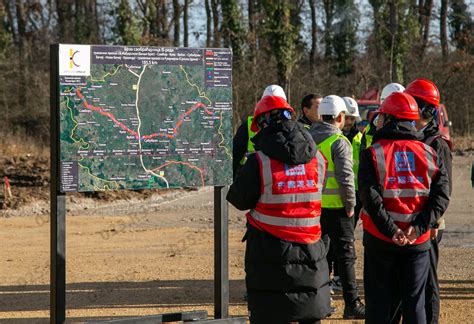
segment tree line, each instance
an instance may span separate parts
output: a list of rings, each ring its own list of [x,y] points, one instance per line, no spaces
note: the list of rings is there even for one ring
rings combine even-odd
[[[237,121],[251,112],[264,87],[272,83],[279,83],[286,90],[290,103],[297,108],[302,97],[309,93],[352,95],[357,98],[370,89],[380,89],[390,81],[404,84],[417,77],[431,78],[438,86],[453,123],[453,133],[470,136],[473,124],[474,80],[474,23],[470,0],[368,0],[364,2],[352,0],[68,0],[0,0],[0,106],[4,115],[0,120],[1,132],[24,132],[45,143],[49,133],[49,43],[113,44],[159,46],[231,47],[234,55],[233,89],[234,93],[234,116]]]

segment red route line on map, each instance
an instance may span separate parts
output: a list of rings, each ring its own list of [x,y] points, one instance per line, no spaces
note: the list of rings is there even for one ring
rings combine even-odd
[[[200,172],[202,184],[203,188],[205,185],[205,183],[203,174],[203,170],[192,164],[180,161],[171,161],[162,165],[157,168],[152,170],[154,172],[159,170],[162,169],[162,168],[172,164],[180,164],[185,165],[193,169],[197,169]]]
[[[94,106],[88,103],[83,94],[76,88],[76,93],[79,98],[83,101],[85,107],[91,110],[96,111],[100,114],[109,118],[117,125],[129,133],[133,135],[138,139],[138,133],[132,130],[125,125],[121,122],[117,120],[113,114],[108,112],[105,112],[102,108]],[[177,123],[173,130],[173,134],[158,133],[154,133],[149,135],[144,135],[140,138],[145,139],[150,139],[154,137],[164,137],[172,139],[177,135],[178,128],[183,124],[184,118],[188,116],[195,110],[200,107],[205,108],[207,107],[199,101],[198,103],[189,109],[183,114],[182,114],[180,119]],[[207,109],[203,109],[205,113],[212,116],[214,114]]]

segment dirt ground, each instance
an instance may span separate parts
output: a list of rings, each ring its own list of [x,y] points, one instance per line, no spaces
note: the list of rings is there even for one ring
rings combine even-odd
[[[156,314],[175,311],[204,309],[213,315],[213,201],[212,188],[196,191],[185,190],[156,193],[131,194],[119,200],[107,193],[100,202],[93,197],[81,195],[68,195],[67,240],[67,320],[106,319]],[[49,314],[49,234],[48,203],[31,198],[15,210],[0,211],[0,322],[5,323],[47,323]],[[470,180],[472,156],[456,156],[454,162],[454,193],[446,217],[448,226],[443,238],[439,269],[442,303],[440,323],[474,323],[474,194]],[[244,274],[243,265],[244,245],[241,241],[245,220],[242,212],[230,207],[230,269],[231,315],[247,316],[246,304],[244,300]],[[339,294],[333,299],[338,311],[327,323],[357,323],[357,321],[342,321],[343,297]],[[357,230],[357,271],[360,287],[362,284],[362,259],[361,231],[360,226]]]

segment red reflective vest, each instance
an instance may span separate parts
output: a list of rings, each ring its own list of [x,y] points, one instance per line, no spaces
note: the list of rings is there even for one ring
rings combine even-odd
[[[431,182],[438,170],[436,162],[436,156],[433,149],[429,146],[419,141],[401,140],[380,140],[370,148],[375,166],[378,180],[382,193],[384,207],[397,226],[404,231],[415,220],[417,216],[424,208],[429,196]],[[387,242],[394,244],[391,237],[384,236],[376,227],[371,218],[363,208],[361,215],[364,230],[376,237]],[[430,236],[430,231],[428,231],[417,239],[414,244],[420,244],[429,240]]]
[[[290,165],[270,158],[259,150],[256,154],[260,170],[261,194],[255,208],[249,211],[246,216],[250,224],[283,240],[306,244],[317,242],[321,236],[320,220],[322,191],[324,184],[327,163],[323,155],[318,151],[315,157],[308,164]]]

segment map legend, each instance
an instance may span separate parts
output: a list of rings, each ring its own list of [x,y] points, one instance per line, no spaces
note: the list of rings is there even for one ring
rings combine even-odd
[[[231,87],[232,83],[232,54],[228,50],[218,49],[208,49],[210,50],[205,50],[204,57],[205,78],[206,88],[221,87]]]

